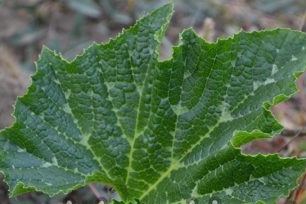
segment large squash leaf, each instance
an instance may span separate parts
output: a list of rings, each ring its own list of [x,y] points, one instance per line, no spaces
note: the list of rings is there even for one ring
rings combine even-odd
[[[306,66],[306,35],[299,32],[281,29],[249,33],[240,33],[229,39],[220,40],[212,45],[200,38],[191,30],[185,30],[181,36],[179,46],[174,48],[173,58],[164,62],[158,62],[158,51],[161,39],[172,13],[172,5],[168,4],[154,11],[140,20],[137,24],[106,44],[95,44],[69,63],[56,53],[44,48],[37,65],[37,71],[32,78],[33,82],[25,96],[19,98],[15,106],[15,114],[16,120],[13,126],[1,132],[0,138],[1,150],[0,168],[10,188],[11,196],[34,190],[53,195],[67,192],[92,182],[100,182],[114,186],[124,202],[136,199],[143,203],[187,203],[192,200],[202,203],[211,203],[215,200],[224,203],[273,203],[279,196],[288,194],[289,190],[295,187],[297,179],[305,169],[306,161],[294,158],[281,158],[276,155],[259,155],[253,156],[242,154],[239,149],[241,145],[258,138],[266,138],[279,132],[282,128],[274,119],[269,110],[270,106],[285,99],[296,91],[295,78]]]

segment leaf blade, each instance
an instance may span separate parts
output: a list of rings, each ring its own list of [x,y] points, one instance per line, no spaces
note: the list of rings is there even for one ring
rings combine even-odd
[[[37,71],[27,94],[19,99],[15,107],[16,123],[11,127],[1,132],[0,144],[5,147],[1,152],[0,167],[14,195],[33,190],[38,190],[52,195],[67,192],[91,182],[103,182],[111,185],[120,193],[122,200],[129,201],[137,199],[145,203],[186,203],[190,198],[206,202],[215,197],[229,203],[254,203],[259,200],[270,203],[296,185],[295,181],[303,171],[306,161],[292,158],[282,159],[274,155],[265,156],[259,155],[254,157],[241,154],[238,147],[247,142],[279,132],[281,128],[268,110],[271,105],[291,95],[296,89],[293,75],[304,70],[306,66],[306,35],[299,32],[281,29],[269,31],[236,34],[233,38],[221,40],[212,44],[206,43],[191,30],[187,30],[182,34],[180,45],[174,48],[173,58],[164,62],[157,62],[159,44],[172,13],[172,5],[168,4],[140,20],[137,24],[106,44],[95,44],[71,62],[66,61],[59,55],[45,48],[37,65]],[[281,182],[274,178],[289,172],[291,177]],[[38,174],[31,174],[33,168]],[[22,174],[19,169],[27,170]],[[242,192],[247,189],[248,195]],[[62,180],[60,175],[66,175]],[[270,187],[264,186],[268,182]]]

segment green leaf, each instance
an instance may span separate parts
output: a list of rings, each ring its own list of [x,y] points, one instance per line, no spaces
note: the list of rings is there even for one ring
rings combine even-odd
[[[173,58],[164,62],[157,62],[159,46],[172,12],[172,5],[168,4],[154,11],[140,20],[134,26],[106,44],[95,44],[71,62],[66,61],[58,54],[44,48],[37,64],[37,71],[32,78],[33,82],[25,96],[19,98],[15,106],[15,124],[0,133],[0,168],[13,196],[34,190],[53,195],[67,192],[92,182],[99,182],[111,185],[120,195],[123,201],[140,203],[187,203],[192,200],[199,203],[208,203],[216,200],[225,203],[272,203],[295,187],[297,179],[305,169],[306,160],[293,158],[281,158],[277,155],[259,155],[253,156],[242,154],[238,147],[257,138],[267,138],[281,131],[282,127],[276,122],[269,110],[270,106],[287,98],[296,91],[295,82],[296,76],[306,68],[306,35],[300,32],[283,29],[249,33],[240,33],[229,39],[224,39],[212,44],[206,42],[189,29],[184,31],[180,38],[180,45],[174,48]]]

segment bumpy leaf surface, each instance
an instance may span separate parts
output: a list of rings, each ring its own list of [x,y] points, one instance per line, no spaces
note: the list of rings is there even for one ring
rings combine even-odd
[[[306,67],[306,35],[299,32],[281,29],[269,31],[236,34],[233,38],[223,40],[210,44],[200,38],[191,30],[185,30],[181,36],[179,46],[174,48],[173,58],[164,62],[158,62],[158,49],[172,12],[172,5],[168,4],[158,9],[141,19],[137,24],[106,44],[95,44],[71,62],[66,61],[58,54],[44,48],[37,65],[37,71],[32,78],[33,82],[25,96],[19,98],[15,106],[15,114],[16,120],[13,126],[1,132],[0,139],[0,167],[10,188],[11,195],[17,195],[29,191],[37,190],[51,195],[65,193],[92,182],[99,182],[111,185],[117,190],[123,201],[132,201],[138,198],[141,202],[150,204],[177,203],[187,203],[192,200],[202,203],[208,203],[215,199],[227,203],[274,203],[279,196],[288,194],[289,190],[296,186],[296,180],[304,170],[306,162],[295,158],[280,158],[276,155],[259,155],[253,156],[242,154],[239,149],[241,145],[258,138],[266,138],[281,131],[281,127],[274,119],[268,109],[271,105],[285,99],[296,90],[295,83],[296,76]]]

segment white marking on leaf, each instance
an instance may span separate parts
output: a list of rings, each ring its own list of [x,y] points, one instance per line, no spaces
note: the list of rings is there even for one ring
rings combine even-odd
[[[89,138],[90,138],[90,134],[84,134],[84,136],[80,142],[80,144],[81,144],[89,148],[90,148],[90,146],[88,142]]]
[[[272,84],[272,83],[276,82],[275,79],[271,78],[267,78],[264,82],[264,85]]]
[[[52,157],[52,163],[57,166],[58,164],[57,158],[56,157]]]
[[[293,54],[291,57],[291,61],[297,61],[298,60]]]
[[[257,81],[253,81],[253,90],[255,91],[259,88],[262,83],[262,82]]]
[[[274,75],[278,72],[278,68],[276,64],[273,64],[272,69],[272,75]]]
[[[253,84],[253,90],[255,91],[261,86],[263,86],[271,84],[277,81],[274,80],[276,79],[271,78],[267,78],[264,82],[260,81],[254,81]]]
[[[197,203],[193,200],[191,200],[187,203],[190,204],[194,204]]]
[[[69,113],[67,114],[72,114],[72,110],[70,108],[69,104],[65,104],[63,108],[64,112]]]
[[[68,88],[67,92],[64,93],[65,95],[66,100],[68,101],[68,99],[69,99],[71,94],[71,90],[69,89]]]
[[[218,200],[212,200],[212,202],[210,203],[215,204],[220,204]]]
[[[258,182],[259,181],[264,184],[266,183],[264,178],[260,177],[262,178],[258,178]]]
[[[233,192],[234,191],[230,188],[229,188],[225,190],[226,195],[227,195],[231,196]]]
[[[174,111],[176,115],[182,115],[184,113],[189,111],[187,107],[183,106],[180,105],[182,104],[177,104],[179,105],[173,105],[171,106],[173,111]]]
[[[220,107],[219,108],[221,111],[221,115],[219,120],[220,122],[224,122],[233,120],[233,118],[230,111],[228,111],[230,106],[229,104],[224,101],[223,101]]]
[[[18,148],[17,151],[19,153],[27,152],[23,149],[19,148]]]
[[[225,111],[223,112],[222,113],[220,118],[220,122],[232,121],[234,119],[229,111]]]
[[[52,80],[57,84],[60,85],[60,81],[57,79]]]
[[[47,168],[49,167],[52,166],[52,164],[48,162],[45,163],[40,167]]]

